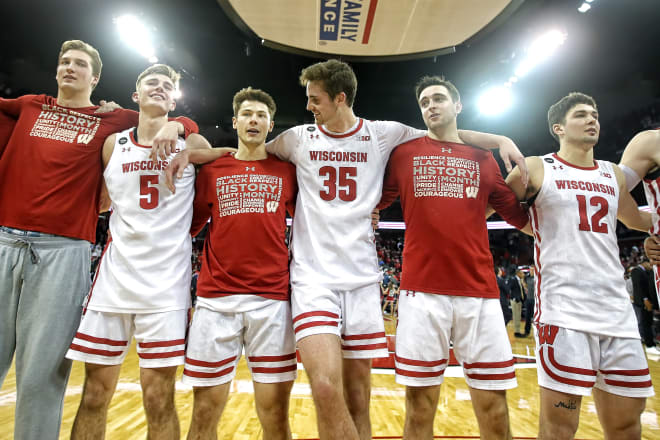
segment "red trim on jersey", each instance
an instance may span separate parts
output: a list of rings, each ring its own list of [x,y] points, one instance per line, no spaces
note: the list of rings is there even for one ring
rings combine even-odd
[[[71,351],[72,350],[90,354],[97,355],[112,357],[120,356],[125,351],[113,351],[97,349],[87,347],[72,343],[70,346]]]
[[[445,370],[444,368],[438,371],[424,372],[405,370],[397,367],[395,370],[396,374],[403,376],[424,378],[425,377],[438,377],[443,375]]]
[[[252,367],[251,369],[252,373],[263,373],[268,374],[279,373],[283,373],[297,370],[297,365],[295,364],[281,367]]]
[[[169,358],[181,356],[185,356],[185,350],[177,350],[177,351],[157,353],[146,353],[138,352],[138,356],[143,359],[154,359]]]
[[[594,159],[594,165],[591,167],[582,167],[572,164],[564,159],[560,157],[555,153],[552,154],[553,158],[570,167],[582,170],[594,170],[598,169],[598,164]]]
[[[605,379],[604,382],[609,385],[628,388],[645,388],[653,386],[651,380],[646,381],[642,382],[635,382],[619,381],[615,380]]]
[[[90,288],[90,291],[85,303],[85,307],[83,309],[83,315],[85,314],[88,308],[87,306],[91,300],[93,295],[93,291],[99,274],[101,265],[104,257],[109,246],[112,241],[112,235],[107,240],[102,253],[99,259],[92,284]],[[112,216],[112,211],[111,214]]]
[[[128,343],[127,339],[123,341],[119,340],[114,340],[106,338],[102,338],[96,337],[82,333],[78,332],[75,334],[75,338],[95,343],[113,346],[126,346]]]
[[[288,354],[279,356],[256,356],[248,357],[248,362],[274,362],[285,361],[290,360],[296,358],[296,352]]]
[[[188,364],[201,367],[214,368],[222,366],[228,363],[232,362],[238,358],[234,356],[230,358],[227,358],[223,360],[215,362],[210,362],[194,359],[187,357],[185,359],[186,364]]]
[[[138,143],[134,136],[134,130],[131,130],[129,133],[130,139],[131,141],[135,146],[147,149],[151,149],[153,147],[144,145]],[[137,129],[136,127],[135,131]]]
[[[342,350],[351,351],[355,351],[372,350],[384,348],[387,349],[387,345],[386,341],[381,343],[361,345],[349,346],[351,345],[342,345]]]
[[[544,370],[551,378],[558,382],[569,385],[590,388],[595,385],[595,381],[586,381],[570,379],[562,377],[556,374],[549,369],[545,361],[543,354],[543,347],[541,347],[539,359]]]
[[[501,368],[513,366],[515,362],[513,358],[507,361],[495,362],[487,362],[465,363],[463,364],[463,368],[467,369],[482,368]]]
[[[293,320],[294,325],[298,320],[299,320],[312,316],[323,316],[338,319],[339,315],[336,314],[331,312],[323,311],[313,311],[297,315]]]
[[[185,339],[180,339],[176,340],[165,341],[149,342],[139,342],[137,347],[144,348],[167,347],[185,344]]]
[[[383,338],[386,336],[385,332],[381,332],[377,333],[364,334],[348,335],[342,335],[342,339],[347,341],[350,340],[361,340],[368,339]]]
[[[515,371],[501,374],[472,374],[466,373],[466,377],[476,380],[506,380],[515,378]]]
[[[552,365],[557,369],[564,372],[568,373],[584,375],[593,376],[597,376],[597,371],[595,370],[579,368],[575,367],[571,367],[559,364],[556,360],[554,356],[554,347],[550,346],[546,346],[549,360]]]
[[[610,375],[633,376],[642,376],[647,375],[649,374],[649,370],[647,367],[646,369],[636,370],[600,370],[601,373]]]
[[[358,132],[362,127],[364,122],[362,118],[359,118],[359,121],[357,126],[354,130],[347,132],[343,134],[333,134],[325,130],[322,126],[317,124],[317,126],[321,132],[327,136],[334,138],[343,138],[348,137]]]
[[[332,326],[336,327],[338,326],[338,322],[334,321],[313,321],[301,325],[295,328],[294,331],[296,333],[307,328],[319,326]]]
[[[373,23],[377,5],[378,0],[371,0],[370,3],[366,21],[365,24],[365,28],[362,41],[362,44],[368,44]]]
[[[541,303],[541,270],[542,266],[540,258],[540,248],[539,243],[541,243],[542,239],[540,235],[538,223],[539,223],[538,213],[535,206],[532,203],[531,210],[532,214],[531,215],[532,230],[534,235],[535,267],[536,284],[535,295],[535,309],[533,317],[533,322],[538,324],[540,321],[542,304]]]
[[[233,366],[226,369],[216,372],[202,372],[192,371],[184,368],[183,374],[190,377],[205,378],[215,378],[223,376],[231,373],[235,366]]]
[[[448,359],[443,359],[435,361],[426,361],[416,360],[405,358],[395,355],[395,361],[405,364],[414,366],[433,367],[441,365],[447,363]]]

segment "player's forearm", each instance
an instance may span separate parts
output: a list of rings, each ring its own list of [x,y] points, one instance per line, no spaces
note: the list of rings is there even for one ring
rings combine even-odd
[[[508,142],[514,143],[509,138],[499,135],[469,130],[463,130],[459,129],[458,134],[462,141],[468,144],[488,149],[497,149]]]
[[[237,151],[234,148],[222,147],[219,148],[203,149],[197,149],[185,150],[188,157],[188,162],[195,164],[202,164],[206,163],[211,162],[225,155]]]

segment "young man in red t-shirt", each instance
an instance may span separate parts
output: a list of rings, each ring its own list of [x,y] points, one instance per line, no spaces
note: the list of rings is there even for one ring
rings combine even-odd
[[[71,365],[64,356],[79,324],[83,299],[89,288],[90,242],[94,241],[98,215],[102,174],[101,151],[105,137],[138,124],[138,112],[121,109],[104,113],[96,113],[98,107],[91,104],[91,94],[100,77],[102,65],[98,50],[80,40],[64,41],[59,55],[56,76],[59,91],[56,98],[45,95],[26,95],[16,99],[0,99],[0,112],[17,121],[0,159],[0,298],[3,306],[0,312],[0,380],[4,380],[16,352],[17,399],[14,436],[18,439],[54,439],[58,437],[64,393]],[[196,123],[182,117],[181,122],[168,122],[156,137],[156,145],[171,146],[181,133],[197,130]]]
[[[458,135],[456,118],[462,107],[459,94],[454,85],[440,77],[424,77],[416,86],[416,96],[428,131],[426,136],[399,145],[391,155],[387,169],[380,208],[389,205],[400,193],[406,232],[398,309],[399,315],[396,339],[396,381],[406,386],[406,419],[403,438],[431,438],[440,388],[448,362],[451,340],[455,356],[463,366],[481,433],[484,438],[511,438],[505,390],[516,386],[512,352],[499,303],[499,292],[494,274],[485,218],[488,206],[492,205],[507,221],[522,228],[528,220],[514,193],[508,188],[490,151],[464,144]]]

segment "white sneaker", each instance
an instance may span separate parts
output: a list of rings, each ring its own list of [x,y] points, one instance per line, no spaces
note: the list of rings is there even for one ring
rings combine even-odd
[[[654,347],[646,347],[645,349],[647,354],[656,355],[656,356],[660,356],[660,351],[657,347],[653,346]]]

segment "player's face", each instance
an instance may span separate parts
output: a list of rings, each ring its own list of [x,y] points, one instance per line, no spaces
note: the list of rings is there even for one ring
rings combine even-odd
[[[137,91],[133,93],[133,101],[137,103],[141,110],[149,108],[154,108],[165,114],[174,109],[176,105],[174,95],[176,89],[174,84],[168,76],[161,74],[155,73],[145,76],[140,82]]]
[[[462,107],[460,102],[454,102],[449,92],[445,86],[439,85],[434,85],[426,88],[421,92],[418,102],[425,125],[431,130],[446,126],[455,121],[458,113],[460,113]]]
[[[94,85],[98,82],[98,78],[92,74],[92,70],[91,57],[85,52],[78,50],[67,50],[59,60],[56,75],[56,80],[60,89],[71,91],[88,91],[90,94]]]
[[[271,120],[269,111],[266,104],[258,101],[251,101],[247,100],[242,102],[237,112],[237,116],[233,118],[233,125],[241,142],[247,145],[260,145],[265,142],[268,133],[272,131],[274,124]]]
[[[331,98],[325,90],[320,82],[316,81],[309,81],[306,86],[307,102],[306,109],[314,114],[315,122],[320,125],[325,125],[335,117],[337,116],[338,105],[336,101]]]
[[[593,146],[598,142],[600,127],[597,110],[593,106],[586,104],[577,104],[568,111],[566,115],[566,120],[565,124],[554,124],[559,131],[557,135],[562,136],[566,142],[589,145]]]

